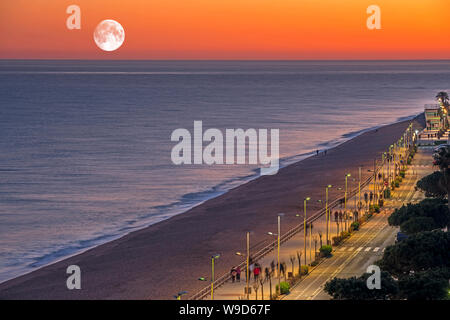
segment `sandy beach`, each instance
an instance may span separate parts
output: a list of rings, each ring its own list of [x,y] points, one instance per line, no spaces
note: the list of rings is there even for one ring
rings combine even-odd
[[[308,207],[311,213],[321,208],[322,204],[316,201],[325,197],[325,186],[331,184],[337,188],[330,189],[330,200],[343,196],[337,187],[344,186],[344,174],[349,173],[356,178],[359,166],[363,166],[362,177],[364,181],[371,173],[367,171],[373,168],[373,161],[401,136],[411,121],[403,121],[364,133],[328,151],[293,164],[281,169],[277,175],[260,177],[179,215],[77,255],[0,284],[0,299],[173,299],[173,295],[182,290],[188,291],[190,296],[206,285],[197,278],[210,275],[210,255],[220,252],[221,256],[216,265],[216,275],[220,276],[243,259],[234,253],[245,249],[246,230],[252,230],[252,243],[259,246],[272,240],[266,232],[277,230],[277,213],[282,212],[286,213],[281,226],[282,233],[300,222],[294,213],[302,213],[302,199],[308,196],[313,198]],[[74,264],[80,266],[82,275],[82,290],[68,290],[66,286],[66,267]],[[415,128],[422,128],[424,120],[422,115],[413,120]],[[356,187],[356,183],[350,182],[350,188]]]

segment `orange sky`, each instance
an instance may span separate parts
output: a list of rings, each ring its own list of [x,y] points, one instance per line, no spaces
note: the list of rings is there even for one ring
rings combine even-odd
[[[67,0],[0,0],[0,58],[128,59],[450,59],[450,0]],[[114,52],[103,52],[93,42],[93,30],[102,19],[114,19],[123,25],[126,35],[125,42],[121,48]],[[67,30],[66,25],[66,7],[74,3],[81,7],[82,30]],[[382,30],[367,30],[366,25],[366,8],[373,3],[381,7]]]

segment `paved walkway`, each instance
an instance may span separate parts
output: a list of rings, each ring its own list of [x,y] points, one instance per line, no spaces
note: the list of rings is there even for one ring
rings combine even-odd
[[[358,276],[363,273],[369,264],[380,258],[386,247],[393,243],[397,228],[389,227],[387,223],[387,218],[394,208],[404,203],[422,199],[422,193],[413,191],[416,181],[433,170],[430,165],[432,149],[423,147],[417,154],[408,170],[406,178],[401,187],[393,192],[392,200],[386,201],[381,214],[377,214],[349,239],[340,246],[333,248],[334,253],[332,258],[326,259],[298,284],[286,298],[291,299],[329,299],[328,295],[322,291],[323,284],[330,278],[337,276],[341,277]],[[303,233],[299,233],[281,246],[280,255],[280,261],[286,263],[288,272],[298,273],[298,261],[295,253],[304,251]],[[241,282],[228,282],[216,290],[213,297],[217,300],[224,299],[245,299],[244,289],[246,285],[245,278],[245,270],[242,270]],[[325,243],[325,215],[314,222],[313,235],[317,237],[319,230],[323,235],[323,243]],[[272,261],[277,262],[276,250],[258,261],[263,268],[269,267]],[[314,259],[314,241],[310,241],[312,245],[310,251],[308,232],[306,261],[307,265]],[[264,299],[269,299],[270,291],[269,281],[263,284]],[[336,225],[333,221],[331,226],[330,237],[336,234]],[[279,282],[276,275],[272,280],[272,289],[275,293],[275,285]],[[354,198],[348,200],[349,209],[353,209]],[[371,184],[360,193],[370,192],[373,188]],[[256,294],[253,288],[249,299],[256,299]],[[257,293],[258,299],[261,299],[261,287]],[[293,268],[290,259],[293,255],[295,259]],[[303,253],[300,263],[305,264]],[[253,278],[251,278],[250,287],[254,284]],[[318,240],[317,249],[321,246]],[[285,280],[281,276],[281,281]]]

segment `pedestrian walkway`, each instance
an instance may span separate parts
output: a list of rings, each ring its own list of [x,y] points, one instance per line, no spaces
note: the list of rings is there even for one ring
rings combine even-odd
[[[369,220],[368,227],[364,225],[366,231],[362,232],[358,231],[351,237],[352,241],[357,240],[362,234],[371,234],[372,228],[385,237],[389,237],[386,242],[382,238],[380,243],[373,244],[369,242],[356,242],[354,246],[349,246],[344,243],[342,247],[338,246],[333,247],[334,255],[338,257],[343,254],[352,256],[359,253],[367,255],[368,253],[379,257],[385,250],[386,246],[392,244],[394,240],[392,233],[394,229],[389,229],[389,232],[385,231],[387,223],[387,216],[391,213],[393,209],[406,202],[418,200],[421,196],[414,190],[414,186],[419,176],[422,176],[426,172],[431,171],[431,166],[423,163],[429,163],[429,158],[431,151],[422,148],[423,152],[427,153],[425,162],[423,155],[419,156],[420,162],[415,158],[412,163],[417,169],[409,171],[401,186],[392,192],[392,198],[388,200],[386,198],[382,213],[383,214],[375,215],[377,218]],[[287,269],[285,273],[278,275],[275,266],[274,273],[270,280],[265,281],[261,284],[254,281],[254,277],[250,275],[249,284],[250,290],[249,299],[269,299],[271,291],[275,293],[275,288],[279,281],[284,281],[289,275],[289,273],[298,274],[299,265],[298,260],[297,253],[301,253],[301,265],[308,265],[315,260],[316,253],[321,245],[320,240],[316,237],[316,242],[312,241],[308,234],[306,241],[306,256],[304,252],[304,234],[301,232],[294,236],[288,241],[282,244],[280,252],[280,262],[285,264]],[[241,282],[233,282],[229,281],[215,290],[214,297],[216,300],[225,299],[246,299],[245,288],[246,288],[245,269],[242,269]],[[277,264],[277,258],[276,249],[258,261],[262,268],[262,275],[263,277],[265,268],[271,269],[271,264]],[[314,233],[325,235],[325,214],[322,217],[314,222]],[[367,187],[361,190],[361,194],[370,193],[373,189],[373,185],[369,184]],[[355,198],[357,195],[348,199],[348,203],[356,203]],[[330,238],[336,234],[336,229],[331,226],[331,234]],[[321,242],[326,243],[324,235]],[[371,230],[367,233],[367,228]],[[369,240],[373,236],[369,236]]]

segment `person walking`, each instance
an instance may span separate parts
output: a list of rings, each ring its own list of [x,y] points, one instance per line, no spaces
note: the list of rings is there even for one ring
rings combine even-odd
[[[285,273],[285,268],[284,270],[285,264],[284,263],[280,263],[280,275],[283,275],[284,277]]]
[[[261,266],[260,268],[259,264],[255,264],[254,271],[253,269],[254,276],[254,280],[257,281],[258,281],[261,270]]]
[[[251,280],[251,276],[254,272],[255,264],[253,263],[252,262],[249,266],[249,281]]]
[[[241,270],[240,266],[237,266],[236,271],[236,281],[239,282],[240,282]]]
[[[233,267],[230,272],[231,277],[232,281],[233,284],[235,281],[235,280],[237,273],[235,267]]]

